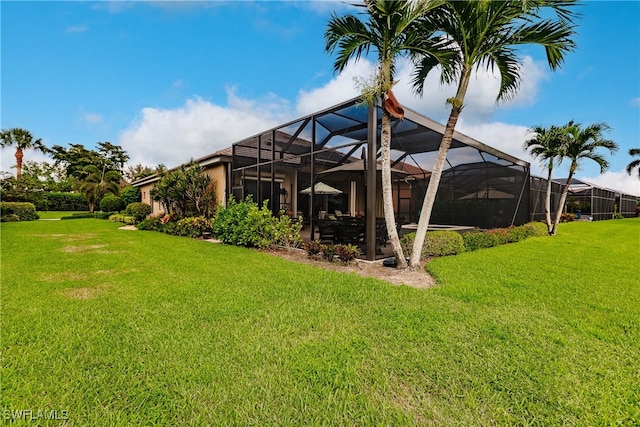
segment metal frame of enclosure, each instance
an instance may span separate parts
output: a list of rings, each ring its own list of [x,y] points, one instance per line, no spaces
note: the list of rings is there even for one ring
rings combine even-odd
[[[582,215],[586,215],[595,221],[599,220],[612,219],[616,213],[626,217],[634,217],[636,214],[636,206],[638,201],[638,197],[579,180],[573,178],[570,185],[565,207],[566,213],[575,213],[579,210]],[[566,179],[557,181],[564,185],[566,183]]]
[[[227,192],[240,200],[250,194],[261,205],[265,200],[274,213],[283,210],[295,217],[302,216],[311,228],[311,238],[314,239],[314,224],[320,212],[342,211],[345,215],[363,217],[366,223],[365,252],[368,259],[375,259],[376,218],[383,218],[380,171],[381,106],[365,106],[356,98],[245,139],[232,145],[232,166],[229,171]],[[486,228],[521,224],[529,220],[530,164],[456,132],[447,159],[431,220],[433,224],[465,225]],[[394,207],[399,225],[417,221],[444,129],[442,125],[405,107],[405,119],[393,119],[391,149]],[[337,190],[331,194],[316,194],[315,188],[319,181]]]
[[[535,176],[531,176],[530,187],[531,194],[530,201],[530,221],[546,221],[545,202],[548,181],[547,179]],[[550,209],[551,217],[554,217],[560,200],[563,186],[562,184],[552,180],[552,185]]]

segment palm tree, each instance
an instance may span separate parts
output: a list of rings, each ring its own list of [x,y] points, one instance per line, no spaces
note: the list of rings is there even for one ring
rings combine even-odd
[[[430,32],[424,25],[425,21],[421,20],[425,13],[437,6],[439,2],[432,1],[378,0],[365,0],[361,7],[365,9],[366,23],[351,13],[341,17],[332,15],[325,33],[326,51],[332,53],[337,50],[337,58],[334,64],[334,71],[339,72],[343,71],[350,60],[356,60],[373,50],[377,52],[377,70],[368,86],[363,89],[363,100],[371,105],[382,97],[383,101],[381,137],[382,184],[385,219],[390,241],[396,256],[398,268],[406,268],[406,262],[396,228],[393,207],[390,154],[391,134],[391,113],[388,109],[386,100],[395,100],[392,92],[397,59],[401,57],[410,57],[418,54],[427,55],[438,63],[446,63],[450,55],[441,42],[440,46],[427,36]],[[401,119],[402,112],[395,116]]]
[[[635,159],[630,162],[626,169],[627,173],[631,176],[633,169],[638,168],[638,176],[640,179],[640,158],[636,159]],[[629,155],[633,157],[633,156],[640,157],[640,148],[631,148],[633,149],[629,149]]]
[[[42,142],[41,138],[34,140],[32,134],[27,130],[19,128],[13,128],[8,130],[3,130],[0,134],[0,144],[2,148],[9,147],[15,147],[16,149],[15,155],[16,161],[16,179],[19,180],[22,174],[22,167],[24,154],[23,151],[27,149],[33,149],[45,153],[48,151]]]
[[[552,174],[555,160],[561,162],[564,156],[566,138],[561,128],[554,126],[547,128],[536,126],[530,129],[535,136],[524,143],[523,148],[528,149],[531,155],[535,158],[539,158],[543,164],[546,164],[548,170],[546,194],[545,197],[545,208],[546,220],[548,231],[551,234],[553,228],[552,224],[551,213]]]
[[[89,165],[84,168],[86,176],[83,180],[79,182],[78,189],[84,196],[88,203],[90,212],[93,213],[95,206],[107,192],[118,196],[119,190],[119,183],[122,177],[117,171],[104,169],[100,170],[96,165]]]
[[[566,142],[564,157],[570,160],[569,175],[562,191],[560,200],[555,217],[553,227],[550,234],[555,236],[560,219],[572,179],[581,161],[585,159],[589,159],[595,161],[600,167],[601,174],[609,168],[609,163],[604,156],[597,152],[598,149],[603,148],[607,150],[612,154],[618,150],[618,146],[614,141],[610,140],[604,139],[603,134],[611,129],[607,124],[602,122],[593,124],[583,129],[581,125],[572,121],[563,127],[563,131],[568,138]]]
[[[573,18],[576,14],[569,8],[575,4],[576,0],[534,0],[530,1],[512,0],[460,1],[448,0],[436,12],[425,15],[429,27],[440,29],[440,40],[449,42],[451,47],[457,51],[452,66],[441,68],[440,77],[443,83],[457,82],[456,95],[448,100],[451,110],[442,139],[422,207],[410,262],[412,268],[419,268],[420,256],[440,180],[457,121],[462,110],[472,71],[479,68],[497,70],[500,75],[500,85],[497,101],[507,100],[514,96],[520,85],[522,61],[517,50],[519,46],[532,44],[544,47],[549,67],[554,70],[562,65],[566,53],[575,50]],[[426,54],[422,59],[416,62],[417,70],[414,85],[419,94],[423,92],[425,79],[437,64]]]

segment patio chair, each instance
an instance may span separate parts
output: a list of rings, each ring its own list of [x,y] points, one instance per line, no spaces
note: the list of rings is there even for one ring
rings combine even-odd
[[[388,235],[386,226],[386,222],[384,218],[376,218],[376,242],[382,246],[386,246],[386,244],[388,240]]]
[[[335,228],[331,222],[326,220],[320,219],[317,223],[319,231],[319,239],[320,243],[325,244],[334,244],[336,241],[336,232]]]
[[[349,244],[358,245],[364,243],[365,231],[365,225],[364,221],[351,220],[353,221],[344,221],[341,227],[341,242],[345,244]]]

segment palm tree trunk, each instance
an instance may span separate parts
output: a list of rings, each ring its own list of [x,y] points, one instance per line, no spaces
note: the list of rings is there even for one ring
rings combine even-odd
[[[451,145],[456,124],[463,107],[464,98],[468,87],[471,71],[470,67],[464,67],[462,71],[461,77],[456,97],[450,101],[452,105],[452,109],[448,119],[437,157],[431,175],[421,210],[412,251],[409,268],[413,269],[420,268],[421,254],[437,192],[449,149]]]
[[[552,185],[552,181],[553,159],[549,160],[548,172],[547,187],[546,191],[545,200],[545,209],[547,229],[549,234],[551,234],[553,229],[551,219],[551,201]]]
[[[16,162],[16,180],[20,180],[22,172],[23,158],[24,154],[23,153],[23,149],[19,147],[16,150],[15,154]]]
[[[557,231],[557,229],[568,193],[570,184],[574,175],[575,171],[577,167],[577,163],[574,161],[572,163],[567,181],[563,189],[558,207],[557,206],[556,214],[554,220],[553,228],[551,230],[550,235],[555,236]]]
[[[381,145],[382,177],[382,183],[383,203],[386,226],[389,237],[396,259],[398,269],[403,269],[407,267],[407,263],[402,248],[396,226],[392,195],[392,185],[390,155],[391,131],[391,115],[383,107],[382,112]]]

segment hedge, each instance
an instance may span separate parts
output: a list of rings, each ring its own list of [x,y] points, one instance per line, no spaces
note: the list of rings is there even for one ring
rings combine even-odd
[[[89,208],[87,203],[82,194],[77,193],[55,192],[46,193],[46,200],[47,210],[58,211],[87,211]]]
[[[465,251],[464,241],[461,235],[454,231],[433,231],[427,233],[425,239],[422,251],[421,258],[432,256],[440,256],[455,255]],[[415,232],[404,235],[401,240],[402,247],[406,256],[411,256],[411,254],[416,233]]]
[[[0,216],[3,222],[15,221],[14,214],[18,219],[20,221],[30,221],[39,219],[39,216],[37,215],[35,206],[33,203],[23,202],[0,202]]]

